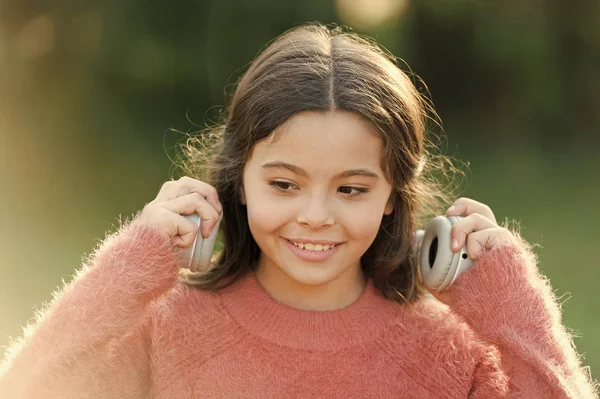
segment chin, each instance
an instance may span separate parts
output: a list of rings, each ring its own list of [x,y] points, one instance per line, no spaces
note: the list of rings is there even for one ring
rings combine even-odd
[[[321,265],[299,265],[292,270],[288,270],[282,269],[283,272],[291,279],[300,284],[308,286],[318,286],[325,285],[336,279],[341,273],[334,273]]]

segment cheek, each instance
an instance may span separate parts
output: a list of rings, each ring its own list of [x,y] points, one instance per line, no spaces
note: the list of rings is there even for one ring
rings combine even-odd
[[[280,227],[284,218],[281,211],[275,208],[270,209],[267,206],[260,205],[252,207],[248,207],[248,222],[252,230],[268,232],[266,231],[273,231]]]
[[[282,226],[289,218],[289,211],[279,203],[275,203],[271,197],[262,193],[250,193],[247,204],[248,223],[253,234],[264,232],[273,232]]]
[[[378,232],[381,223],[382,217],[381,213],[372,211],[370,207],[360,211],[349,212],[344,218],[345,222],[344,221],[345,228],[349,235],[355,240],[368,241],[369,246],[375,238]]]

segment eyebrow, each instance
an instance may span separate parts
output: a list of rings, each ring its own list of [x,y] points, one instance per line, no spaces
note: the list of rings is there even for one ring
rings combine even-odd
[[[271,162],[267,162],[261,166],[265,169],[282,169],[287,170],[295,174],[305,177],[309,176],[308,172],[300,167],[280,161],[275,161]],[[335,176],[335,178],[346,178],[354,176],[359,176],[377,179],[379,178],[379,175],[368,169],[363,168],[359,169],[352,169],[342,172]]]

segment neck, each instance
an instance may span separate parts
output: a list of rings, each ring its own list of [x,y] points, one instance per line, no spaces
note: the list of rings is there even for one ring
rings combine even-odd
[[[262,258],[257,267],[256,277],[263,289],[272,297],[279,302],[291,307],[302,310],[309,310],[324,311],[341,309],[355,302],[362,294],[366,284],[365,279],[359,264],[355,267],[348,269],[343,273],[325,284],[315,285],[306,284],[290,277],[278,267],[270,262],[266,262]]]

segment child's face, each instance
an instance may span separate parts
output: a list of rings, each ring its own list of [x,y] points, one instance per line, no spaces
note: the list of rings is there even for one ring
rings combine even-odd
[[[382,143],[374,126],[356,115],[342,110],[329,113],[303,112],[295,115],[277,129],[279,140],[274,142],[271,137],[255,145],[251,158],[245,166],[243,178],[242,202],[247,205],[249,228],[262,252],[258,267],[264,272],[273,273],[306,285],[321,285],[337,280],[353,280],[360,276],[360,258],[374,241],[384,214],[390,214],[393,210],[390,198],[391,188],[380,167]],[[336,242],[335,247],[318,254],[294,246],[289,240],[299,241]],[[341,175],[350,170],[363,170],[360,174]],[[291,169],[281,166],[268,166],[276,163],[287,164]],[[314,257],[307,260],[304,255]]]

